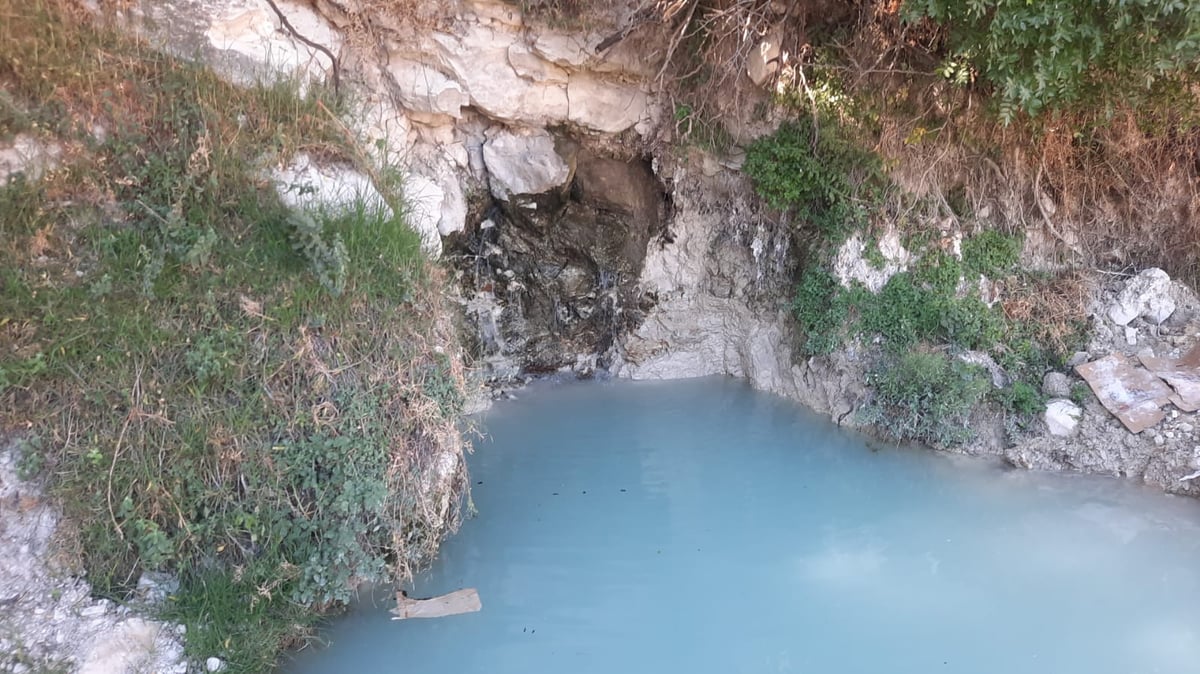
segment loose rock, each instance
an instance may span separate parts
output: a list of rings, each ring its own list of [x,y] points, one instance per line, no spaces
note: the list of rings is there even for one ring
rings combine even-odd
[[[1108,312],[1109,318],[1118,325],[1125,326],[1139,316],[1156,325],[1162,323],[1174,313],[1176,306],[1171,290],[1171,279],[1165,271],[1157,268],[1148,268],[1127,281],[1125,286],[1110,306]]]
[[[1048,397],[1055,398],[1066,398],[1070,396],[1071,388],[1070,378],[1065,374],[1058,372],[1051,372],[1046,374],[1043,380],[1043,391]]]
[[[568,178],[569,168],[555,150],[554,139],[548,132],[539,129],[520,132],[501,130],[492,132],[482,148],[483,159],[489,174],[489,184],[492,194],[500,199],[508,200],[510,195],[539,194],[561,186]]]
[[[1051,435],[1062,437],[1072,436],[1075,432],[1083,415],[1083,410],[1069,399],[1053,399],[1048,403],[1044,415],[1044,419]]]

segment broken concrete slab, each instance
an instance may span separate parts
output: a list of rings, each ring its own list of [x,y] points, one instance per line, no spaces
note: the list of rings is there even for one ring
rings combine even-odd
[[[1104,358],[1077,366],[1075,370],[1089,385],[1104,407],[1120,420],[1131,433],[1138,433],[1155,425],[1167,415],[1160,407],[1172,401],[1173,390],[1161,379],[1147,370],[1136,367],[1122,354],[1114,354]]]
[[[1175,393],[1171,401],[1184,412],[1200,411],[1200,344],[1184,355],[1176,359],[1155,357],[1148,355],[1139,355],[1139,359],[1145,368],[1162,379],[1174,389]]]
[[[424,599],[413,599],[408,597],[403,593],[397,593],[397,606],[390,611],[393,615],[392,620],[400,620],[413,618],[435,618],[481,611],[482,605],[477,590],[468,588],[436,597]]]

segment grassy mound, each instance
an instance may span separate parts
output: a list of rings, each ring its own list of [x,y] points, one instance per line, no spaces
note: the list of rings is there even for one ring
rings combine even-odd
[[[423,260],[418,238],[392,210],[296,214],[285,209],[261,169],[300,150],[327,160],[355,161],[359,156],[323,91],[283,84],[244,89],[229,86],[204,68],[168,58],[92,22],[72,5],[49,0],[0,2],[0,143],[20,135],[61,146],[58,167],[35,180],[18,177],[0,189],[0,421],[25,437],[24,466],[28,472],[44,471],[71,522],[88,578],[99,593],[123,598],[143,570],[164,569],[178,573],[183,585],[168,610],[188,625],[188,645],[195,656],[221,656],[235,672],[269,669],[281,648],[304,634],[321,610],[345,601],[359,581],[405,579],[456,525],[458,501],[444,487],[463,488],[462,440],[454,425],[461,410],[464,384],[452,325],[438,293],[440,271]]]

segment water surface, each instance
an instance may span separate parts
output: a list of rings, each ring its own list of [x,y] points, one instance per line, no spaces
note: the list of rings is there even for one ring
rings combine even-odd
[[[733,379],[659,383],[599,382],[536,386],[481,419],[486,435],[470,459],[476,515],[447,543],[435,568],[418,579],[410,596],[430,596],[465,587],[478,587],[484,607],[481,613],[422,621],[390,622],[384,604],[363,607],[330,629],[331,648],[303,653],[287,669],[294,674],[372,673],[521,674],[784,672],[890,674],[957,672],[973,674],[1194,674],[1200,671],[1200,503],[1107,479],[1005,470],[989,464],[863,441],[779,399],[754,392]]]

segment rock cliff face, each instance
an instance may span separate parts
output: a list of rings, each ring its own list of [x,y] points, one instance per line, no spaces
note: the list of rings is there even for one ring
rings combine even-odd
[[[633,38],[610,46],[603,35],[528,25],[514,5],[496,0],[466,0],[418,15],[346,0],[318,0],[314,7],[281,1],[275,3],[290,25],[285,27],[266,0],[179,1],[147,8],[146,34],[174,48],[195,49],[234,78],[294,76],[336,79],[354,104],[353,129],[381,164],[401,168],[412,223],[422,232],[427,248],[455,269],[467,334],[482,376],[500,387],[533,374],[567,371],[588,375],[600,369],[635,380],[724,374],[746,378],[760,389],[788,396],[851,426],[866,395],[863,376],[877,349],[856,343],[828,357],[796,362],[788,299],[795,275],[786,224],[762,208],[732,160],[671,146],[673,119],[655,93],[656,68]],[[1183,480],[1200,465],[1200,444],[1192,413],[1174,414],[1156,431],[1128,434],[1097,401],[1066,401],[1074,373],[1057,373],[1045,422],[1054,431],[1009,445],[1000,420],[981,419],[982,439],[967,451],[1002,457],[1013,464],[1035,468],[1071,468],[1141,478],[1174,492],[1198,493],[1193,480]],[[1170,321],[1163,293],[1187,294],[1156,275],[1127,288],[1123,281],[1094,284],[1097,339],[1087,358],[1150,347],[1160,356],[1182,345],[1162,340],[1162,325],[1191,341],[1194,311],[1185,300]],[[862,242],[851,238],[835,265],[838,275],[876,288],[909,262],[898,240],[885,239],[883,270],[863,263]],[[633,10],[617,2],[613,16]]]

